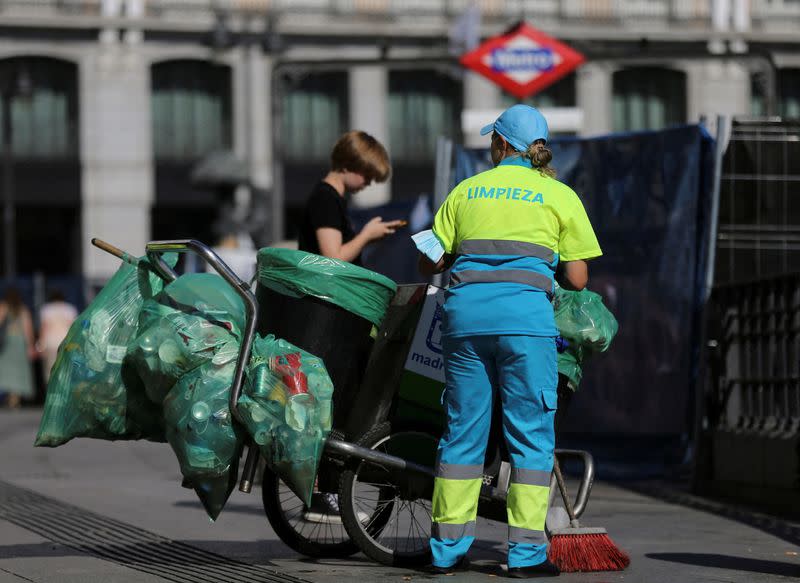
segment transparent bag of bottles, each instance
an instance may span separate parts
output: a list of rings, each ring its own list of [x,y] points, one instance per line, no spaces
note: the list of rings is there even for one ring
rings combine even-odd
[[[169,391],[184,374],[210,361],[219,365],[237,358],[240,346],[239,337],[209,317],[197,312],[188,312],[163,304],[163,296],[145,302],[141,311],[139,327],[140,332],[130,345],[125,360],[126,381],[140,385],[150,401],[159,405]]]
[[[331,428],[333,385],[322,360],[273,335],[256,337],[246,372],[246,381],[238,408],[244,423],[271,469],[276,472],[298,497],[309,505],[323,447]]]
[[[61,345],[49,379],[45,405],[35,445],[55,447],[77,437],[91,437],[111,440],[122,439],[145,439],[163,441],[162,412],[139,391],[129,391],[123,380],[122,363],[129,343],[136,334],[138,319],[144,301],[162,290],[163,281],[151,271],[146,259],[130,259],[123,264],[89,305],[74,322]],[[164,256],[168,263],[174,265],[177,256]]]
[[[582,378],[582,367],[586,358],[593,352],[603,352],[608,349],[618,330],[618,322],[611,312],[605,306],[600,295],[586,289],[579,292],[565,290],[557,286],[554,300],[555,322],[561,336],[568,341],[567,349],[558,354],[558,372],[568,377],[570,389],[576,390]]]
[[[164,398],[163,405],[167,439],[179,460],[181,472],[198,496],[210,518],[216,520],[237,482],[238,462],[243,444],[243,432],[233,419],[229,407],[229,397],[236,364],[234,359],[220,366],[210,361],[183,375]]]
[[[125,359],[126,371],[151,402],[163,409],[166,438],[179,460],[181,472],[196,492],[209,516],[216,519],[228,498],[236,480],[238,460],[242,445],[242,433],[235,425],[229,410],[229,398],[241,341],[241,331],[244,325],[244,303],[226,281],[216,274],[197,273],[184,275],[168,285],[154,298],[145,302],[140,315],[138,336],[131,342]]]

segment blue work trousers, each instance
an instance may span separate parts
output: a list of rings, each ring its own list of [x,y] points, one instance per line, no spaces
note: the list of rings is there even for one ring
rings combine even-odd
[[[557,371],[556,346],[554,337],[487,335],[443,339],[446,382],[444,401],[447,415],[447,427],[439,444],[433,501],[431,545],[434,565],[446,567],[454,564],[466,554],[474,538],[478,498],[495,394],[500,394],[503,413],[503,431],[511,458],[512,472],[507,501],[509,529],[508,567],[520,567],[538,564],[546,559],[546,539],[544,531],[554,450],[554,418],[557,405]]]

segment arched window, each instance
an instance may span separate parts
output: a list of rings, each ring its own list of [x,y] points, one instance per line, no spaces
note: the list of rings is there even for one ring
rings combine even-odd
[[[4,133],[6,112],[10,112],[12,152],[15,158],[31,159],[78,158],[78,134],[77,69],[74,64],[56,59],[41,57],[16,57],[0,61],[0,144],[4,144],[6,139]]]
[[[431,163],[435,160],[436,142],[438,136],[459,137],[460,127],[459,117],[462,103],[460,83],[448,76],[436,71],[391,71],[389,75],[389,131],[390,139],[389,150],[393,161],[422,161]]]
[[[159,63],[152,66],[152,116],[154,153],[156,160],[188,161],[197,159],[215,150],[228,149],[232,146],[232,121],[231,72],[229,67],[203,61],[189,60],[177,60]]]
[[[654,130],[686,122],[686,77],[683,72],[657,67],[632,67],[615,72],[613,76],[613,130],[620,131]]]
[[[287,161],[308,162],[322,162],[327,165],[332,147],[341,134],[347,130],[348,106],[348,77],[346,72],[310,73],[287,87],[284,99],[282,134],[291,138],[284,140],[283,155]]]

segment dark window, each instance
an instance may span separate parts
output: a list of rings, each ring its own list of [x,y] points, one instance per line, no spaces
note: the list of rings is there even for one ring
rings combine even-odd
[[[460,139],[460,122],[459,117],[462,106],[462,85],[449,76],[435,71],[392,71],[389,75],[389,152],[393,162],[415,162],[434,163],[437,138],[442,136]]]
[[[77,70],[74,64],[50,58],[34,57],[19,57],[0,61],[0,83],[2,90],[0,97],[0,143],[5,143],[3,117],[10,111],[12,151],[15,157],[31,159],[51,159],[78,158],[78,135]]]
[[[576,77],[575,73],[570,73],[544,89],[532,96],[521,99],[507,93],[503,93],[503,101],[504,107],[508,107],[516,103],[523,103],[538,108],[568,107],[572,107],[576,106]]]
[[[283,120],[282,134],[285,138],[282,143],[284,159],[288,161],[307,162],[322,162],[327,165],[332,148],[336,141],[348,128],[348,77],[346,72],[312,73],[293,82],[287,78],[283,107]]]
[[[778,77],[779,113],[782,117],[794,119],[800,119],[800,69],[781,69],[778,73]]]
[[[202,61],[188,60],[161,62],[152,66],[152,116],[154,153],[156,160],[169,160],[180,161],[195,160],[215,150],[230,149],[232,142],[231,72],[229,67]]]
[[[634,67],[615,72],[613,76],[613,127],[615,131],[655,130],[686,122],[686,77],[683,72],[657,67]]]
[[[800,119],[800,69],[794,68],[787,68],[776,71],[776,83],[777,115],[791,119]],[[767,91],[765,85],[767,78],[762,72],[756,72],[751,75],[751,114],[755,116],[767,116],[766,97]]]
[[[80,272],[82,259],[80,225],[81,174],[79,144],[78,70],[74,64],[56,59],[43,57],[17,57],[0,60],[0,141],[3,160],[0,166],[0,176],[10,189],[9,198],[14,224],[12,248],[17,274],[27,274],[39,271],[48,275]],[[0,269],[5,272],[5,238],[0,236]],[[8,158],[4,157],[6,144],[10,145]],[[10,132],[5,134],[6,122],[10,122]]]

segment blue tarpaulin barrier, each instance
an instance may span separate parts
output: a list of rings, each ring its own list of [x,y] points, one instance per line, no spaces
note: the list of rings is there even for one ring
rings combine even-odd
[[[550,144],[558,179],[572,187],[582,198],[605,255],[590,262],[590,288],[600,294],[619,322],[619,332],[609,351],[587,362],[581,387],[570,408],[563,431],[586,433],[672,435],[690,432],[698,348],[697,330],[705,280],[713,165],[713,141],[701,126],[687,126],[658,131],[585,138],[554,139]],[[454,184],[491,166],[487,150],[456,149]]]
[[[692,428],[693,391],[696,384],[699,315],[704,289],[709,232],[713,161],[713,141],[701,126],[686,126],[659,131],[611,135],[593,138],[559,138],[550,143],[559,179],[572,187],[582,198],[605,255],[590,263],[590,288],[600,294],[619,322],[619,333],[609,351],[588,361],[579,393],[573,400],[564,427],[564,432],[666,436],[686,435]],[[409,238],[390,237],[364,254],[365,265],[400,282],[422,280],[416,273],[416,252]],[[491,166],[487,151],[455,148],[454,184]],[[353,221],[359,225],[378,213],[388,218],[409,218],[413,204],[395,203],[382,208],[356,212]]]

